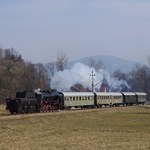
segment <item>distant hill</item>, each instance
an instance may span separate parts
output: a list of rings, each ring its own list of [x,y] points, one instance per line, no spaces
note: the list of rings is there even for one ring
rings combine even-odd
[[[93,60],[98,61],[100,60],[103,64],[106,70],[110,72],[113,72],[119,69],[123,72],[130,72],[133,68],[137,62],[132,61],[128,60],[126,60],[113,56],[106,56],[99,55],[95,56],[92,56],[79,59],[75,61],[71,62],[71,64],[73,64],[77,62],[80,62],[84,64],[89,64],[89,61],[93,59]]]

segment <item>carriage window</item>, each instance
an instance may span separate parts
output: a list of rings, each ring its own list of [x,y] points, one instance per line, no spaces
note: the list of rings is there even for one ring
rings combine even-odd
[[[73,97],[73,100],[75,100],[75,97]]]
[[[81,100],[81,96],[80,95],[79,100]]]
[[[122,97],[118,96],[117,99],[120,99]]]
[[[76,97],[76,100],[78,100],[78,97]]]

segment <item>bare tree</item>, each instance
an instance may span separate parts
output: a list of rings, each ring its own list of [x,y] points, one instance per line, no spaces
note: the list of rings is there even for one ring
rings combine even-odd
[[[3,56],[3,49],[0,48],[0,62],[2,60]]]
[[[12,49],[4,49],[4,59],[15,61],[23,61],[21,55],[19,55],[17,51],[15,49],[11,48]]]
[[[103,68],[104,68],[104,66],[101,60],[97,60],[99,61],[92,59],[89,60],[89,65],[88,63],[89,67],[91,67],[95,68],[96,71],[98,71]]]
[[[43,64],[39,63],[35,65],[36,71],[36,75],[38,86],[39,87],[44,89],[48,89],[49,87],[49,83],[50,85],[49,80],[48,74],[46,68]]]
[[[150,54],[148,57],[148,64],[150,67]]]
[[[54,76],[55,72],[55,69],[56,67],[54,62],[49,62],[51,63],[47,63],[46,66],[48,73],[50,77]]]
[[[56,63],[57,71],[62,71],[66,68],[68,61],[66,54],[67,53],[62,53],[61,51],[60,55],[59,53],[56,59]]]
[[[145,66],[140,65],[136,65],[136,66],[131,73],[130,77],[131,75],[131,77],[129,81],[129,83],[131,87],[132,91],[136,91],[145,92],[149,95],[147,96],[150,96],[150,89],[149,91],[150,87],[150,68],[148,66],[144,65]]]
[[[126,80],[126,74],[122,72],[120,71],[122,70],[117,70],[113,73],[113,77],[117,78],[119,80]]]

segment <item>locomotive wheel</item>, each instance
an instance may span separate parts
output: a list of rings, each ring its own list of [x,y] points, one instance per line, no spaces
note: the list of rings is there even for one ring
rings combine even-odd
[[[9,112],[13,115],[15,113],[12,111]]]
[[[24,108],[20,108],[18,113],[21,114],[25,114],[25,109]]]
[[[43,104],[40,108],[40,112],[42,113],[50,111],[49,110],[49,105],[47,105]]]
[[[59,109],[59,105],[49,105],[49,106],[48,110],[51,111],[57,111]]]

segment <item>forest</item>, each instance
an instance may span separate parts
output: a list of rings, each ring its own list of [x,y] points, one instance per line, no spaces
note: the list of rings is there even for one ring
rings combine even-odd
[[[23,59],[21,55],[14,49],[12,48],[8,48],[6,49],[0,48],[0,103],[4,103],[6,98],[15,98],[16,91],[33,90],[39,88],[44,89],[51,90],[51,85],[50,87],[51,78],[56,75],[55,74],[56,71],[62,71],[67,68],[69,62],[67,57],[65,53],[61,53],[56,57],[56,61],[45,64],[40,63],[34,64]],[[135,91],[146,92],[148,96],[147,99],[150,100],[150,58],[148,58],[148,64],[146,65],[137,64],[130,72],[126,73],[119,71],[121,70],[117,70],[111,75],[114,77],[118,79],[119,80],[125,80],[128,84],[130,87],[130,91]],[[89,66],[95,68],[95,69],[99,69],[103,66],[101,60],[97,62],[93,60],[89,61]],[[121,89],[125,91],[128,89]],[[78,86],[80,85],[75,85]]]

